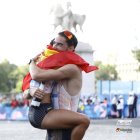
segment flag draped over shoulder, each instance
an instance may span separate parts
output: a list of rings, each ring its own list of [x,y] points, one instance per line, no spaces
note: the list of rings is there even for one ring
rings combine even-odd
[[[56,68],[61,67],[67,64],[74,64],[81,68],[81,70],[86,71],[84,72],[88,73],[90,72],[98,69],[98,67],[89,65],[89,63],[88,63],[82,58],[77,54],[73,52],[68,51],[64,52],[66,51],[61,51],[61,52],[51,55],[43,60],[37,64],[37,66],[43,69],[52,69]],[[24,91],[30,87],[31,76],[30,73],[26,73],[28,74],[24,77],[22,85],[22,91]]]

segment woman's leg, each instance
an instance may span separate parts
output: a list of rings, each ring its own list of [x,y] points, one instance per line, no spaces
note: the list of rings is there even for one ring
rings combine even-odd
[[[84,136],[85,132],[87,129],[90,123],[90,120],[86,115],[71,111],[67,110],[60,109],[56,110],[53,110],[49,111],[45,117],[44,118],[42,122],[42,125],[41,125],[43,129],[61,129],[72,128],[71,140],[82,140],[82,139]]]

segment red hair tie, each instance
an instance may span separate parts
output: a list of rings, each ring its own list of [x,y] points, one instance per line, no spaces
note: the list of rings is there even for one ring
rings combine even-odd
[[[67,31],[64,31],[65,36],[70,40],[73,36],[71,32]]]

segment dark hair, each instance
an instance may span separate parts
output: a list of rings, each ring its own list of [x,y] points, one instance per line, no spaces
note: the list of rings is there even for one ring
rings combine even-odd
[[[52,47],[55,39],[53,39],[50,41],[50,45],[52,45]]]
[[[59,35],[66,38],[66,41],[69,46],[73,45],[75,49],[78,43],[78,41],[75,35],[71,32],[67,30],[64,31],[58,33],[58,35]]]

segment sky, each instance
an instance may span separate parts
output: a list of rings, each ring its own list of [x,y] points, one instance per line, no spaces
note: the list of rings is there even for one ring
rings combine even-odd
[[[108,53],[117,53],[125,59],[128,51],[130,51],[135,47],[140,47],[140,10],[140,0],[70,0],[72,7],[73,13],[86,15],[86,20],[83,26],[83,33],[79,29],[77,34],[75,33],[79,41],[82,41],[90,44],[95,52],[94,59],[104,59]],[[19,65],[25,65],[28,63],[29,59],[33,57],[45,48],[51,38],[52,39],[54,36],[53,29],[51,23],[51,17],[49,14],[50,9],[53,4],[58,2],[64,2],[64,0],[16,0],[0,0],[0,62],[4,59],[8,59],[12,63]]]

